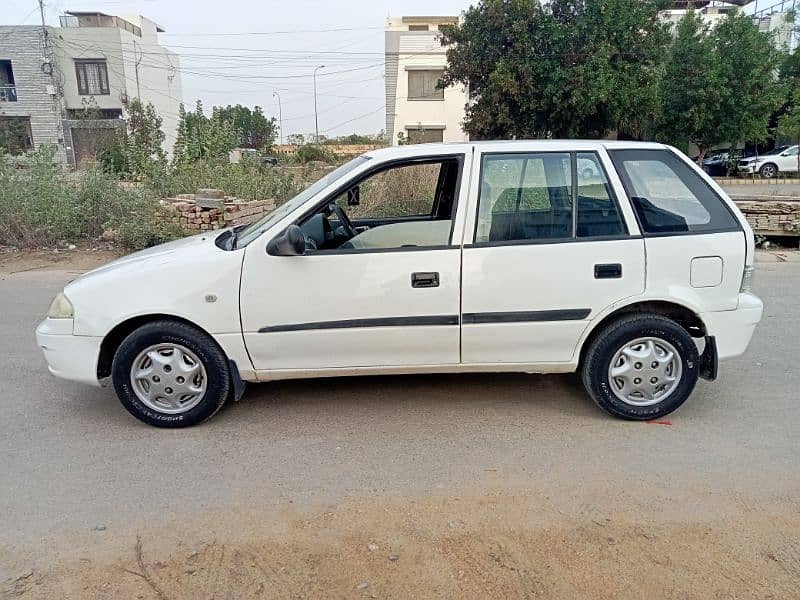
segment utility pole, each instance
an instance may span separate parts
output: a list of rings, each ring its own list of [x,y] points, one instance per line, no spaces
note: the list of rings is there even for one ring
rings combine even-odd
[[[319,69],[325,68],[325,65],[320,65],[314,69],[313,73],[314,95],[315,124],[315,143],[319,145],[319,133],[318,120],[317,97],[316,74]]]
[[[38,0],[41,23],[42,47],[43,52],[41,69],[49,78],[52,91],[53,110],[56,120],[57,142],[64,150],[64,159],[66,160],[67,141],[65,139],[64,125],[62,119],[64,116],[64,111],[61,99],[61,89],[54,70],[53,54],[50,45],[49,33],[47,27],[46,22],[44,0]]]
[[[279,109],[279,135],[280,145],[283,145],[283,135],[282,114],[281,99],[280,95],[278,91],[273,91],[273,97],[277,97]]]

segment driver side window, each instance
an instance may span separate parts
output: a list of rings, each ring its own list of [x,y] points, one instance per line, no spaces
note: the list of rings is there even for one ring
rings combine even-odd
[[[306,247],[310,252],[341,251],[361,251],[406,248],[449,246],[458,189],[458,184],[462,161],[457,157],[418,160],[393,165],[366,176],[333,198],[329,198],[316,214],[309,217],[300,225],[306,238]]]

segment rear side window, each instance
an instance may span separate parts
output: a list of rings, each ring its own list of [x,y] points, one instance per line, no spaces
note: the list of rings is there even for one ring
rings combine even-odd
[[[578,238],[627,235],[619,212],[616,201],[598,157],[593,153],[552,153],[490,154],[483,157],[476,234],[476,243],[557,241]]]
[[[696,233],[740,230],[738,222],[721,199],[698,174],[671,152],[667,150],[611,150],[609,152],[631,200],[644,233]]]

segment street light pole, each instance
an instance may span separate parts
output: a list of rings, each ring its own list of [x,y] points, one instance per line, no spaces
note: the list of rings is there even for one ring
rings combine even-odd
[[[273,97],[277,97],[279,109],[279,134],[280,144],[283,145],[283,134],[282,113],[281,98],[278,91],[273,91]]]
[[[325,65],[320,65],[315,68],[313,72],[314,98],[315,122],[315,143],[319,145],[319,133],[318,120],[317,97],[316,74],[319,69],[325,68]]]

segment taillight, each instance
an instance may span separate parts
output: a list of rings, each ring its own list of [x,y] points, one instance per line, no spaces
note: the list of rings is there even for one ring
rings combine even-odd
[[[746,265],[744,269],[740,289],[740,293],[751,293],[752,289],[752,282],[754,274],[754,266],[750,265]]]

